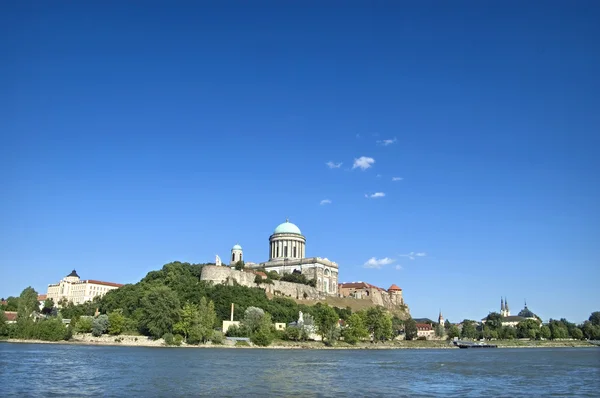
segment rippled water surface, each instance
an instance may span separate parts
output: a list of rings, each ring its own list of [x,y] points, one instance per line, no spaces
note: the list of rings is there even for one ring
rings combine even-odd
[[[453,350],[300,350],[210,349],[115,347],[0,343],[0,396],[108,396],[172,397],[177,396],[341,396],[474,396],[600,396],[600,348]]]

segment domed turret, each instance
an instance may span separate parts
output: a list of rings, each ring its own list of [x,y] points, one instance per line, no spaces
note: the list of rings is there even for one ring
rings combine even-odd
[[[305,258],[305,238],[298,227],[287,219],[286,221],[278,225],[269,239],[270,247],[269,259],[271,260],[300,259]]]
[[[239,244],[235,244],[231,250],[231,260],[230,265],[234,265],[238,262],[243,260],[243,252],[242,248]]]

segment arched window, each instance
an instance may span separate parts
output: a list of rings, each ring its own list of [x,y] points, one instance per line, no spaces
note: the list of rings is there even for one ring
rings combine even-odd
[[[330,271],[329,269],[325,269],[324,273],[326,277],[327,276],[330,276]]]
[[[235,253],[232,253],[232,262],[235,262]]]

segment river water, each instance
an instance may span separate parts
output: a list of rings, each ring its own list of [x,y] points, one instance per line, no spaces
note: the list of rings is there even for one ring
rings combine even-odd
[[[441,396],[445,397],[516,396],[600,396],[600,348],[562,348],[447,350],[328,350],[222,349],[120,347],[0,343],[0,396],[71,397],[89,396],[122,397],[258,396],[322,397],[337,396]]]

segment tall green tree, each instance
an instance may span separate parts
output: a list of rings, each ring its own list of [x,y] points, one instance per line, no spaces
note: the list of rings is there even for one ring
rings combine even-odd
[[[117,309],[112,312],[108,314],[108,320],[109,324],[108,329],[108,333],[112,335],[119,335],[124,331],[126,324],[127,319],[123,314],[123,309]]]
[[[455,337],[459,337],[460,333],[460,332],[458,328],[456,325],[452,325],[448,330],[447,335],[449,340],[450,339],[454,339]]]
[[[546,325],[544,325],[540,327],[539,336],[540,338],[545,339],[550,339],[551,337],[551,332],[550,328]]]
[[[492,330],[498,330],[502,328],[502,317],[499,313],[495,312],[491,312],[486,318],[486,322],[485,324]]]
[[[199,325],[200,321],[200,315],[199,311],[198,306],[189,302],[186,302],[183,307],[180,311],[179,321],[175,324],[173,329],[175,333],[180,333],[185,338],[186,343],[191,330]]]
[[[141,320],[141,326],[144,332],[155,338],[160,338],[166,333],[172,332],[173,326],[179,319],[179,311],[180,305],[179,300],[175,292],[167,286],[154,286],[145,294],[141,301],[141,309],[142,313]]]
[[[476,325],[475,321],[465,319],[464,321],[463,319],[462,325],[461,338],[468,339],[476,339],[478,334],[477,332]]]
[[[44,302],[43,308],[42,309],[42,313],[48,315],[52,313],[54,308],[55,308],[54,300],[51,298],[47,298]]]
[[[406,340],[412,340],[416,338],[418,334],[418,332],[415,319],[410,318],[409,319],[405,321],[405,336]]]
[[[359,341],[368,337],[369,336],[369,332],[366,325],[364,317],[365,317],[365,312],[358,312],[352,314],[346,321],[346,326],[343,332],[344,341],[350,344],[354,344]]]
[[[527,319],[518,323],[516,327],[517,331],[517,338],[524,338],[535,339],[538,337],[540,330],[540,326],[538,322],[532,319]]]
[[[7,320],[4,309],[0,308],[0,336],[8,336],[9,332],[8,327]]]
[[[39,311],[38,293],[31,287],[26,287],[22,292],[19,298],[18,317],[25,317],[29,318],[33,312]]]
[[[592,312],[588,320],[590,321],[592,325],[596,326],[600,326],[600,311],[594,311],[596,312]]]
[[[198,324],[202,332],[202,341],[205,342],[212,337],[215,325],[217,318],[213,301],[209,301],[204,297],[200,300],[199,311],[199,320]]]
[[[318,332],[321,336],[323,340],[327,339],[330,343],[334,338],[334,331],[337,327],[338,320],[338,316],[336,312],[333,308],[326,304],[319,303],[314,306],[313,313],[316,328]]]
[[[379,306],[367,309],[365,319],[366,327],[373,336],[374,341],[383,341],[391,339],[392,335],[392,319],[390,315]]]

